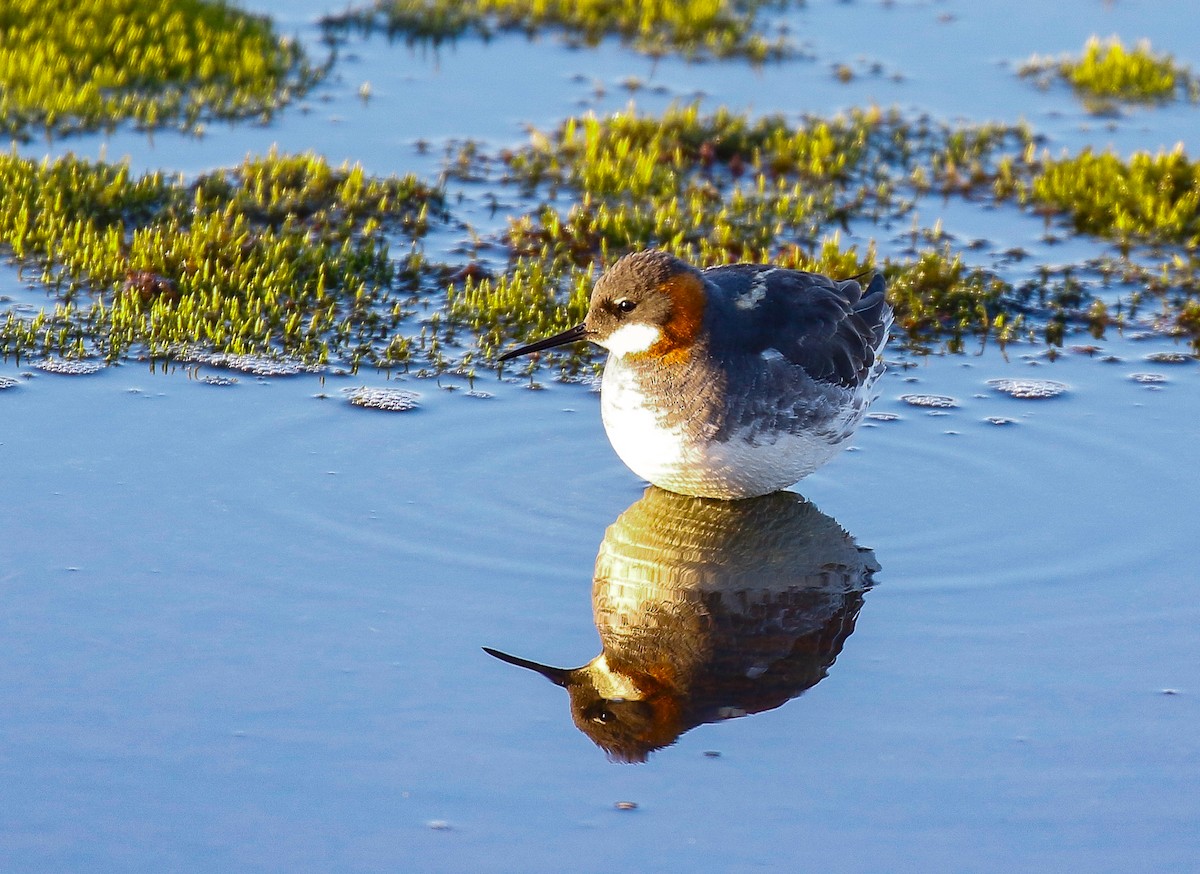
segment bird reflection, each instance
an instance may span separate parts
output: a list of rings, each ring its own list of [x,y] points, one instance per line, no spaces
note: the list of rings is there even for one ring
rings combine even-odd
[[[823,680],[853,629],[865,593],[879,567],[871,550],[860,547],[835,521],[795,493],[784,492],[733,502],[683,496],[652,487],[607,529],[596,561],[592,602],[603,651],[582,668],[558,669],[485,647],[488,653],[509,663],[535,671],[568,690],[574,723],[615,760],[638,763],[697,725],[774,709]]]

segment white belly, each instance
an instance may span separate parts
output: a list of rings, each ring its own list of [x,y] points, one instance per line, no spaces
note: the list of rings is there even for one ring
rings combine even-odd
[[[626,368],[609,361],[602,386],[602,417],[607,434],[618,456],[634,473],[662,488],[682,494],[725,499],[739,499],[762,495],[790,486],[829,460],[841,445],[815,433],[780,433],[774,441],[749,442],[736,436],[724,441],[704,439],[702,429],[663,426],[658,415],[651,409]]]

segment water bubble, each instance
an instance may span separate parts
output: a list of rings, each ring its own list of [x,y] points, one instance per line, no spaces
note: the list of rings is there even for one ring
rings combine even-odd
[[[1049,380],[999,378],[986,381],[987,384],[996,390],[1017,399],[1047,399],[1056,397],[1064,393],[1069,387],[1065,384]]]
[[[419,395],[413,392],[395,389],[364,387],[342,389],[351,404],[359,407],[389,411],[402,412],[410,411],[418,408],[418,401]]]

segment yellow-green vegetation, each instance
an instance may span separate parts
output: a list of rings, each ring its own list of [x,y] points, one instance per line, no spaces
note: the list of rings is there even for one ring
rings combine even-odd
[[[212,0],[8,0],[0,5],[0,130],[22,137],[39,127],[53,134],[107,127],[128,119],[149,128],[172,124],[192,128],[205,118],[238,118],[266,116],[313,83],[320,73],[309,64],[299,46],[276,36],[269,21]]]
[[[410,244],[425,233],[432,211],[441,211],[442,193],[410,178],[371,179],[358,166],[333,168],[321,157],[269,155],[188,183],[156,173],[133,178],[126,166],[64,158],[38,163],[11,154],[0,158],[0,249],[7,250],[27,278],[35,277],[56,296],[54,306],[29,320],[10,312],[0,326],[0,349],[5,357],[35,354],[99,355],[112,360],[134,351],[165,358],[191,347],[236,354],[288,354],[316,363],[337,355],[355,365],[400,351],[393,334],[405,314],[402,299],[412,294],[422,259],[416,251],[400,263],[389,257],[388,235]]]
[[[1096,153],[1090,150],[1057,159],[1046,157],[1036,163],[1027,179],[1017,178],[1012,161],[1005,163],[996,185],[999,193],[1016,195],[1023,204],[1068,215],[1077,231],[1115,240],[1125,246],[1141,242],[1178,244],[1192,251],[1200,247],[1200,165],[1188,159],[1181,145],[1169,153],[1138,153],[1125,160],[1110,152]]]
[[[1046,58],[1034,56],[1018,70],[1021,75],[1034,78],[1041,87],[1047,87],[1056,77],[1066,81],[1097,110],[1105,110],[1112,100],[1152,102],[1174,99],[1184,91],[1194,100],[1200,97],[1200,85],[1187,68],[1176,64],[1171,56],[1155,54],[1148,41],[1141,41],[1132,49],[1126,47],[1116,35],[1104,41],[1093,35],[1087,42],[1081,57]]]
[[[782,4],[762,0],[541,0],[378,0],[373,4],[324,19],[328,32],[335,34],[347,28],[384,29],[392,36],[403,36],[411,42],[428,41],[436,43],[472,32],[487,38],[496,30],[533,33],[552,28],[581,43],[595,44],[607,36],[617,36],[639,50],[656,56],[676,51],[690,57],[745,57],[757,62],[785,56],[789,49],[782,38],[769,39],[757,24],[757,13],[764,7]]]
[[[1117,254],[1094,264],[1106,278],[1141,287],[1131,302],[1137,304],[1146,293],[1164,297],[1163,322],[1193,336],[1200,347],[1200,325],[1196,319],[1196,295],[1200,294],[1200,163],[1189,159],[1180,145],[1170,152],[1136,153],[1126,160],[1110,152],[1084,151],[1076,155],[1055,158],[1027,153],[1019,160],[1011,158],[1002,161],[994,188],[1000,198],[1014,198],[1028,208],[1068,220],[1074,230],[1115,242]],[[1165,298],[1175,294],[1176,304]]]
[[[888,275],[899,324],[917,345],[943,338],[955,348],[970,334],[1010,337],[1021,321],[1004,307],[1008,286],[941,245],[927,247],[908,260],[878,263],[874,252],[841,247],[839,231],[853,221],[890,221],[908,214],[914,169],[922,166],[923,187],[958,192],[989,186],[994,177],[992,158],[1004,144],[1023,148],[1032,141],[1023,129],[995,127],[951,130],[871,109],[831,119],[807,118],[798,125],[778,116],[755,120],[723,110],[705,116],[692,106],[653,117],[631,111],[600,119],[590,116],[569,120],[553,134],[535,133],[529,146],[508,157],[509,175],[533,196],[547,195],[547,202],[529,214],[511,219],[508,238],[516,261],[508,276],[469,281],[450,287],[448,318],[478,333],[481,354],[489,358],[510,339],[564,329],[581,318],[593,274],[626,252],[654,244],[702,267],[741,260],[763,261],[845,277],[880,269]],[[564,350],[568,369],[580,366],[580,350]]]

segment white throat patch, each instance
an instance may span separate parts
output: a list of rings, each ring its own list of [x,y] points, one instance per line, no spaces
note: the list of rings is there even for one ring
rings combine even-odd
[[[620,327],[605,339],[597,342],[617,357],[644,352],[653,346],[661,338],[661,332],[659,328],[645,323],[631,323]]]

